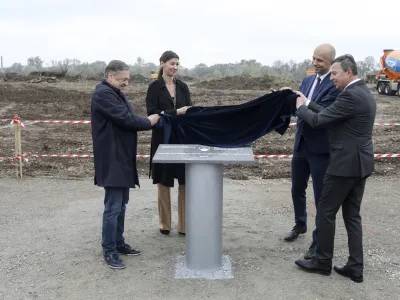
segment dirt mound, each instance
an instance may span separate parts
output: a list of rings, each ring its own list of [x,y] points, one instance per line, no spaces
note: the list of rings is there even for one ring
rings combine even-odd
[[[30,76],[41,77],[54,77],[61,78],[65,77],[65,73],[64,73],[60,71],[34,71],[29,73]]]
[[[133,74],[131,75],[132,79],[132,82],[137,83],[149,84],[152,80],[151,78],[147,78],[139,74]]]
[[[28,75],[28,76],[12,72],[6,72],[4,75],[3,79],[4,81],[13,82],[27,81],[33,79],[35,76]]]
[[[196,78],[189,76],[185,75],[183,76],[179,76],[178,74],[177,78],[181,79],[183,81],[196,81]]]
[[[195,84],[196,87],[204,88],[209,89],[232,90],[264,90],[272,88],[277,89],[281,87],[286,86],[297,88],[299,84],[295,81],[279,77],[267,75],[263,77],[254,77],[242,75],[240,76],[235,76],[225,77],[220,79],[205,81]]]

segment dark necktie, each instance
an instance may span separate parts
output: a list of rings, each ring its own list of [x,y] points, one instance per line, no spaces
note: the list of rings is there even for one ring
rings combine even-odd
[[[312,98],[316,93],[317,92],[320,85],[321,79],[320,77],[317,77],[317,82],[314,89],[312,94],[311,97]]]

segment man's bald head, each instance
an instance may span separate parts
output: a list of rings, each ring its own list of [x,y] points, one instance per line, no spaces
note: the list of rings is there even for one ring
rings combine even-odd
[[[335,48],[330,44],[322,44],[318,46],[317,46],[314,52],[316,52],[322,55],[327,57],[328,58],[332,61],[335,59],[336,53]]]
[[[330,66],[332,62],[335,58],[336,54],[335,48],[332,45],[328,44],[321,44],[315,48],[313,56],[313,63],[314,71],[321,76],[329,72]]]

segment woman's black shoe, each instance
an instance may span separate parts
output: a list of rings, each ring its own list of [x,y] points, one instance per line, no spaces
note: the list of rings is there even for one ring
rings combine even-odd
[[[161,229],[160,228],[160,232],[165,235],[169,235],[170,231],[169,230]]]

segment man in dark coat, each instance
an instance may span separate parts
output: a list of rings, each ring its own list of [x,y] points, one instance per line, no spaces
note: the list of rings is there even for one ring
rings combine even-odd
[[[334,243],[336,214],[341,207],[348,238],[349,256],[347,263],[344,267],[333,267],[336,272],[356,282],[363,282],[363,261],[362,228],[360,210],[367,177],[374,171],[374,157],[372,135],[376,111],[376,103],[370,91],[364,82],[357,78],[357,65],[352,55],[345,55],[334,59],[331,68],[331,79],[342,93],[338,97],[333,104],[326,108],[313,102],[307,102],[302,92],[297,92],[300,96],[297,101],[297,116],[314,128],[323,127],[328,127],[330,148],[330,161],[324,179],[324,185],[318,208],[317,226],[318,230],[316,256],[308,260],[298,259],[295,263],[304,270],[327,275],[331,273]]]
[[[121,61],[114,60],[110,62],[105,71],[105,80],[96,86],[91,103],[91,117],[95,175],[94,184],[105,188],[104,210],[102,228],[102,244],[104,261],[112,268],[120,269],[125,267],[124,263],[120,260],[118,254],[137,255],[142,253],[126,244],[123,235],[126,204],[129,200],[129,188],[135,188],[139,183],[136,165],[137,145],[137,131],[148,130],[159,121],[159,115],[151,115],[147,117],[136,116],[133,112],[131,105],[122,91],[127,87],[130,78],[128,65]]]

